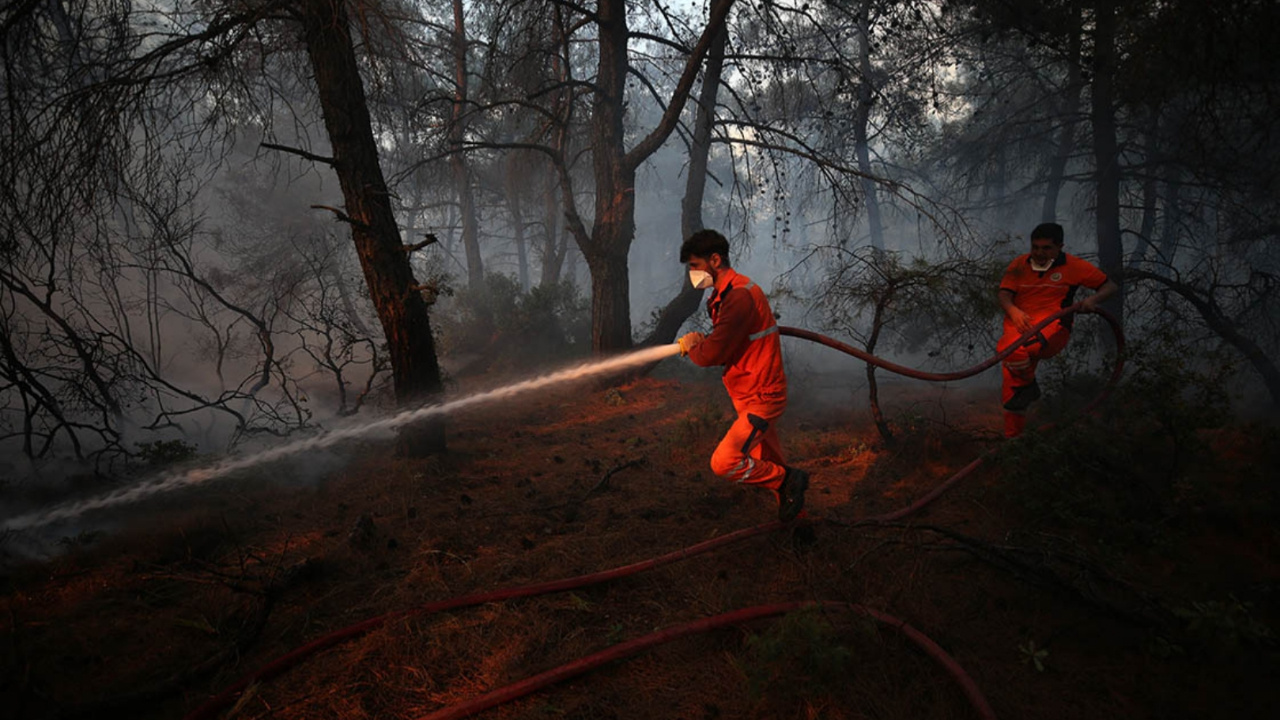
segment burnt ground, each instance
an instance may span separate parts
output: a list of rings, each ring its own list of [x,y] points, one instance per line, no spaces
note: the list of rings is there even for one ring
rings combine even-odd
[[[844,600],[895,615],[927,634],[967,669],[1000,718],[1258,718],[1278,702],[1275,636],[1280,561],[1274,483],[1276,431],[1256,426],[1197,431],[1207,461],[1185,465],[1160,488],[1114,482],[1115,469],[1027,476],[1010,463],[1076,461],[1033,454],[989,463],[925,509],[892,525],[858,525],[856,519],[908,505],[993,444],[997,418],[988,398],[903,384],[884,390],[900,443],[886,449],[865,417],[840,406],[866,407],[850,390],[828,403],[796,389],[781,434],[791,460],[813,471],[810,512],[847,524],[819,523],[811,539],[793,528],[766,533],[709,553],[600,585],[429,615],[406,616],[316,655],[247,693],[229,715],[239,718],[414,718],[657,629],[745,607],[787,600]],[[458,595],[569,577],[648,559],[774,518],[768,494],[713,478],[705,464],[728,421],[730,405],[712,374],[644,378],[615,388],[581,386],[546,392],[516,405],[475,409],[450,420],[448,455],[420,460],[397,459],[381,444],[353,448],[354,458],[319,482],[297,481],[287,462],[116,513],[114,531],[66,538],[59,557],[10,566],[0,578],[0,703],[6,718],[178,718],[247,672],[316,638],[369,618]],[[944,671],[896,630],[845,612],[800,612],[682,638],[484,713],[485,718],[970,718],[978,715]]]

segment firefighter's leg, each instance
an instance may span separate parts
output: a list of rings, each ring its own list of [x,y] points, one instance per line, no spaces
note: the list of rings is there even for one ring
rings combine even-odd
[[[741,407],[735,421],[716,449],[711,459],[711,469],[715,474],[741,483],[764,486],[775,491],[780,486],[786,471],[782,463],[774,425],[781,414],[781,408]]]
[[[1037,359],[1033,351],[1039,344],[1036,340],[1020,347],[1004,359],[1002,366],[1002,382],[1001,405],[1008,403],[1018,389],[1035,381],[1035,370]],[[1026,411],[1014,411],[1004,410],[1004,435],[1008,438],[1016,437],[1022,433],[1026,424]],[[1019,338],[1021,333],[1006,321],[1003,335],[998,344],[998,351],[1002,351]]]
[[[1016,350],[1007,357],[1002,366],[1002,404],[1008,403],[1018,389],[1034,382],[1039,361],[1056,355],[1066,346],[1071,333],[1059,323],[1055,322],[1041,331],[1037,338]],[[1017,437],[1024,431],[1027,420],[1025,410],[1014,411],[1004,410],[1004,433],[1007,438]],[[997,348],[1004,349],[1022,334],[1006,324],[1005,331]]]
[[[1032,350],[1039,344],[1034,340],[1028,344],[1021,346],[1003,360],[1002,367],[1002,387],[1001,404],[1008,402],[1017,388],[1031,383],[1035,378],[1035,360]],[[1009,323],[1006,322],[1003,334],[997,346],[997,352],[1001,352],[1020,337],[1021,333]]]

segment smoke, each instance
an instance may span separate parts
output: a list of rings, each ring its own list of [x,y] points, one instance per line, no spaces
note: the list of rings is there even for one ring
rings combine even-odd
[[[656,362],[678,354],[678,346],[673,344],[644,349],[601,361],[590,363],[439,404],[402,412],[376,421],[356,424],[260,451],[243,457],[225,459],[210,465],[164,476],[98,496],[15,517],[5,522],[4,530],[15,531],[39,527],[58,521],[75,519],[87,512],[132,503],[159,494],[203,484],[253,467],[309,452],[324,450],[345,441],[387,433],[424,419],[446,415],[461,409],[509,398],[555,385],[608,374]]]

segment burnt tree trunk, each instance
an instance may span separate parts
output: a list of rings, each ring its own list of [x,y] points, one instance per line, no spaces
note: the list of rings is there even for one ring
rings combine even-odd
[[[333,163],[344,198],[346,217],[368,287],[387,341],[397,402],[402,408],[424,403],[441,395],[442,385],[426,301],[419,294],[393,212],[380,164],[370,116],[349,29],[348,17],[342,0],[301,0],[300,5],[306,48],[312,66],[325,125],[332,148]],[[412,456],[444,450],[444,422],[437,419],[405,430],[401,435],[401,452]]]

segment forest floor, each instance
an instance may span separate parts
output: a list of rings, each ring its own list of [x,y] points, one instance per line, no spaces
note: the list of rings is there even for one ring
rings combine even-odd
[[[395,617],[250,688],[226,715],[241,718],[415,718],[655,630],[742,608],[781,601],[843,601],[895,616],[932,638],[965,669],[1000,718],[1263,718],[1280,706],[1275,628],[1280,620],[1280,540],[1274,475],[1280,453],[1274,427],[1242,426],[1197,431],[1205,462],[1183,462],[1161,487],[1144,487],[1136,500],[1162,506],[1129,523],[1134,496],[1112,481],[1116,468],[1064,476],[1050,467],[1015,472],[1017,463],[1067,463],[1051,453],[1001,454],[920,512],[888,525],[854,521],[907,506],[999,441],[992,392],[896,383],[881,389],[899,438],[887,449],[852,390],[808,392],[793,379],[792,404],[780,427],[789,460],[812,471],[810,515],[843,521],[777,530],[625,578],[581,588],[443,612]],[[460,595],[566,578],[641,561],[776,519],[771,494],[714,478],[706,465],[732,411],[714,373],[681,371],[617,385],[552,389],[518,403],[473,409],[449,419],[447,455],[419,460],[397,459],[384,444],[366,443],[321,481],[295,480],[289,462],[112,512],[113,530],[65,538],[60,555],[0,570],[0,703],[6,718],[104,717],[179,718],[250,671],[317,638],[376,616]],[[483,718],[976,718],[977,711],[945,670],[893,627],[830,608],[797,612],[681,638],[485,712]],[[1133,463],[1165,448],[1136,448]]]

